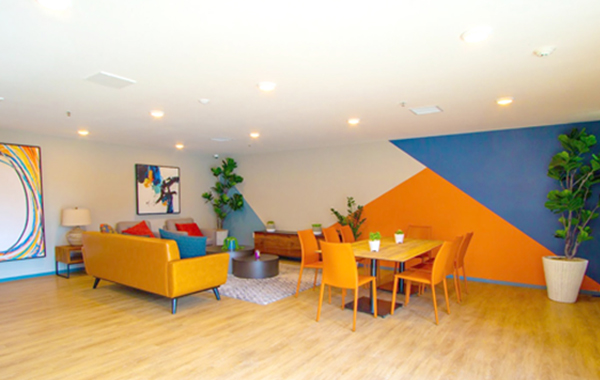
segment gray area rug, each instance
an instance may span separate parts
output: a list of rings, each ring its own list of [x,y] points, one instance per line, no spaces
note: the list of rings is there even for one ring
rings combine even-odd
[[[299,273],[300,265],[287,264],[280,261],[279,268],[279,275],[271,278],[263,279],[248,279],[238,278],[229,273],[227,283],[219,288],[221,295],[261,305],[265,305],[293,295],[295,294]],[[304,270],[300,291],[302,291],[312,288],[314,279],[314,269],[308,269]],[[317,281],[317,287],[320,283],[321,277],[320,272]]]

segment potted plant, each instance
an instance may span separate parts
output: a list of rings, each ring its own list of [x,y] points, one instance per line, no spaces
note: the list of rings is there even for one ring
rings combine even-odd
[[[276,230],[275,223],[272,221],[268,221],[266,225],[266,231],[269,232],[275,232]]]
[[[380,247],[381,234],[379,232],[369,233],[369,243],[370,251],[373,252],[378,252]]]
[[[312,224],[312,229],[314,234],[317,235],[321,235],[322,233],[322,225],[320,224]]]
[[[395,233],[395,242],[398,244],[403,243],[404,239],[404,232],[400,229],[398,229]]]
[[[558,138],[564,150],[553,156],[548,169],[548,176],[558,181],[560,186],[560,190],[553,190],[548,193],[545,207],[559,216],[558,220],[562,227],[553,234],[558,238],[564,239],[564,256],[549,256],[543,258],[543,262],[548,294],[549,298],[556,301],[571,303],[576,301],[589,260],[575,257],[581,244],[586,241],[593,239],[589,223],[598,217],[598,209],[600,205],[600,201],[595,203],[588,201],[592,194],[592,189],[600,180],[600,159],[589,151],[596,143],[596,137],[587,133],[583,130],[574,129],[568,134],[561,134]]]
[[[343,216],[337,211],[333,208],[330,209],[341,225],[348,225],[351,229],[355,239],[356,241],[362,233],[359,230],[362,224],[365,222],[366,218],[362,218],[363,205],[356,206],[356,203],[353,197],[347,197],[347,216]]]
[[[233,172],[237,167],[236,161],[231,158],[226,158],[219,167],[211,167],[212,175],[217,178],[215,185],[211,190],[202,194],[202,198],[204,198],[206,203],[210,202],[217,217],[217,228],[216,245],[223,245],[223,241],[227,236],[227,231],[223,229],[223,223],[229,212],[241,209],[244,205],[244,200],[242,195],[238,193],[229,196],[230,189],[243,181],[242,177]]]

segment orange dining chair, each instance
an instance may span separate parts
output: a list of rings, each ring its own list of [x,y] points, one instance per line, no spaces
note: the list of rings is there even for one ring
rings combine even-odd
[[[465,293],[467,293],[468,295],[467,278],[465,268],[464,259],[466,255],[469,246],[474,233],[469,231],[466,235],[460,250],[457,256],[455,263],[455,276],[459,281],[459,269],[462,269],[464,285],[465,285]],[[461,291],[460,286],[459,287],[459,291]]]
[[[394,276],[394,284],[392,293],[391,314],[394,315],[394,307],[396,300],[396,294],[398,287],[398,281],[401,279],[405,281],[405,300],[404,307],[409,304],[412,282],[431,286],[433,302],[436,324],[439,324],[435,286],[441,282],[443,282],[445,298],[448,314],[450,314],[450,310],[446,278],[446,273],[452,273],[454,264],[453,262],[457,252],[463,239],[463,236],[455,238],[452,242],[445,242],[436,256],[434,262],[432,271],[428,271],[412,268]]]
[[[350,226],[348,225],[342,225],[340,229],[342,237],[342,242],[347,243],[351,243],[355,242],[355,238],[352,230]]]
[[[336,224],[332,226],[327,228],[322,229],[323,235],[324,238],[326,242],[336,243],[340,243],[341,241],[338,231],[338,229],[339,229]]]
[[[317,315],[316,321],[319,321],[321,312],[325,285],[346,289],[352,289],[354,293],[353,331],[356,331],[356,321],[358,302],[359,287],[370,282],[372,283],[372,290],[374,310],[374,317],[377,318],[377,293],[375,276],[363,276],[358,274],[354,253],[351,245],[347,243],[334,243],[322,242],[321,244],[323,259],[323,270]]]
[[[299,277],[295,297],[298,297],[303,271],[306,268],[315,268],[315,276],[313,285],[313,289],[315,287],[319,269],[323,270],[323,263],[320,259],[320,256],[318,252],[318,246],[316,238],[312,229],[304,230],[298,232],[301,248],[301,263]]]

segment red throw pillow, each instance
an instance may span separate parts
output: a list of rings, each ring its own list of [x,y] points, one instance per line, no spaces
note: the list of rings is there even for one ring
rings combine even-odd
[[[155,237],[154,235],[144,220],[138,224],[134,226],[122,231],[122,233],[126,234],[144,236]]]
[[[189,236],[203,237],[204,236],[196,223],[179,224],[175,224],[177,230],[180,231],[184,231],[188,233],[188,237]]]

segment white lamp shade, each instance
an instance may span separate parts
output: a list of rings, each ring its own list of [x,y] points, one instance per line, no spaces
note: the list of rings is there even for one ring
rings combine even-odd
[[[74,209],[63,209],[62,214],[61,224],[64,226],[85,226],[91,224],[91,218],[90,211],[87,209],[72,208]]]

